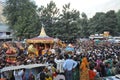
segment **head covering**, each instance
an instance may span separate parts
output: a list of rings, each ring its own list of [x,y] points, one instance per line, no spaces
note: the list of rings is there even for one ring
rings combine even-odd
[[[82,62],[80,66],[80,69],[85,70],[88,68],[88,62],[86,57],[85,56],[82,60]]]
[[[88,63],[87,58],[85,56],[82,60],[82,61],[86,66]]]

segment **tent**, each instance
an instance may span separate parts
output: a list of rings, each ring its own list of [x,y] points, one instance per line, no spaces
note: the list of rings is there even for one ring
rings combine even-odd
[[[47,36],[45,31],[44,28],[45,27],[42,27],[40,35],[36,37],[29,39],[26,40],[27,43],[54,43],[54,38]]]
[[[49,66],[51,64],[28,64],[30,65],[25,65],[13,66],[5,67],[0,70],[2,72],[0,73],[7,71],[20,69],[29,69],[39,67],[45,66]]]

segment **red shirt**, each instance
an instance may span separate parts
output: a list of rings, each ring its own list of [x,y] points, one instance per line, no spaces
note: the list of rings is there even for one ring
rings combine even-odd
[[[93,70],[89,70],[89,78],[90,80],[94,80],[94,79],[96,75],[96,74]]]

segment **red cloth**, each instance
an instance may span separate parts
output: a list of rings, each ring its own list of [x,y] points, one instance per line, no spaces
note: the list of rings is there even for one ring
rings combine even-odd
[[[12,54],[13,53],[11,49],[8,49],[6,52],[6,54]]]
[[[92,70],[89,70],[89,79],[92,80],[96,80],[94,79],[96,75],[96,74],[97,73]]]

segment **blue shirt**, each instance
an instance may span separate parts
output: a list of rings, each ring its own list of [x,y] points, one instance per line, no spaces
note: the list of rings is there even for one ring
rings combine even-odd
[[[69,71],[70,71],[77,66],[77,62],[72,59],[67,59],[64,63],[63,65],[63,69]]]

